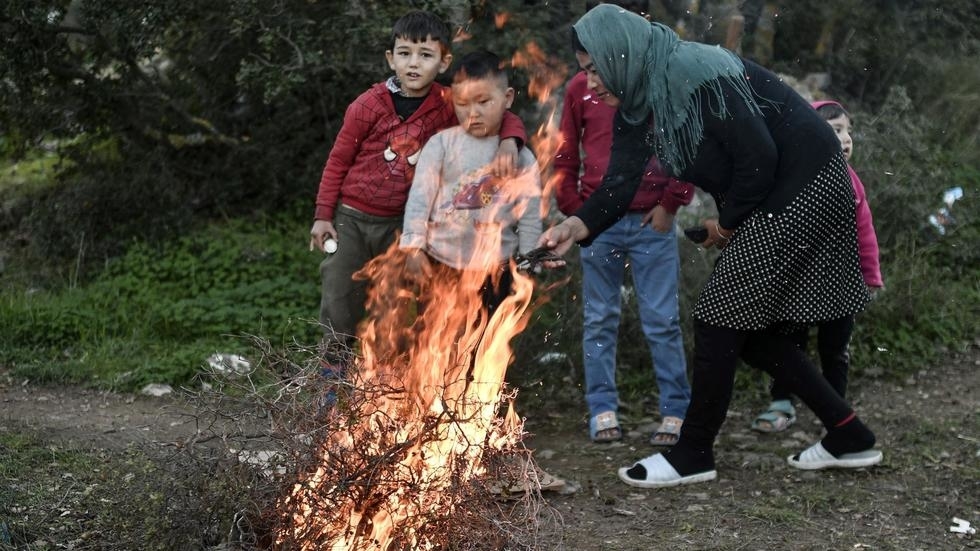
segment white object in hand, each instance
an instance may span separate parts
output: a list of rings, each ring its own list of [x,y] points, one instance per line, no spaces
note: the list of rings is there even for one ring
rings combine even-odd
[[[331,254],[337,251],[338,247],[337,241],[332,238],[329,238],[324,241],[323,246],[325,253]]]

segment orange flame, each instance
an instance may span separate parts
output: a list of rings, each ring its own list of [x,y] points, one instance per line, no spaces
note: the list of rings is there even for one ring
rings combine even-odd
[[[528,69],[531,79],[527,92],[540,103],[549,103],[552,99],[552,91],[563,85],[567,76],[567,70],[565,64],[553,57],[546,55],[542,49],[535,42],[530,42],[513,54],[511,61],[512,67]]]
[[[524,69],[528,72],[530,79],[528,90],[529,95],[537,101],[541,113],[547,112],[543,117],[543,121],[535,134],[530,140],[530,144],[535,153],[543,186],[542,217],[546,216],[551,197],[559,180],[552,170],[555,153],[563,142],[559,129],[556,114],[559,102],[555,90],[563,86],[567,78],[567,65],[560,60],[546,54],[535,42],[529,42],[512,56],[510,63],[512,67]]]

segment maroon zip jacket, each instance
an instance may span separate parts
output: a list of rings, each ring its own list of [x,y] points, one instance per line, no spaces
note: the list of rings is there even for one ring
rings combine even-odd
[[[554,167],[559,177],[556,187],[556,197],[559,209],[566,215],[572,215],[591,193],[599,187],[609,162],[612,139],[612,126],[615,109],[596,99],[587,87],[587,79],[584,72],[579,72],[567,83],[560,126],[563,142],[556,155]],[[660,203],[671,214],[675,214],[679,207],[690,203],[693,197],[694,185],[667,176],[653,156],[642,181],[629,207],[630,211],[648,211]],[[579,143],[585,155],[580,155]]]

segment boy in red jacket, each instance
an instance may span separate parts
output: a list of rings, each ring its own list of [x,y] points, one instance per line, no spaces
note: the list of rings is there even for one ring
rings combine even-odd
[[[342,370],[345,350],[352,345],[357,326],[364,316],[367,283],[352,276],[374,257],[383,253],[390,247],[400,229],[408,193],[422,146],[436,132],[457,124],[448,89],[435,82],[436,77],[448,68],[452,60],[449,28],[442,20],[428,12],[414,11],[400,18],[393,26],[391,45],[384,55],[395,75],[365,91],[349,106],[323,172],[316,201],[315,220],[310,232],[310,248],[329,253],[320,265],[322,292],[319,318],[324,328],[327,355],[324,359],[326,371]],[[518,139],[522,144],[525,137],[524,127],[519,118],[511,114],[505,120],[501,135],[503,140],[494,163],[495,172],[510,174],[516,165]]]

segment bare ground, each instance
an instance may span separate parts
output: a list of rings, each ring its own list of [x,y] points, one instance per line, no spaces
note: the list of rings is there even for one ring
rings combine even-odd
[[[589,443],[578,405],[549,407],[547,400],[525,412],[530,445],[543,469],[568,481],[564,492],[547,492],[544,497],[565,528],[560,531],[543,531],[538,548],[575,550],[720,549],[919,549],[980,549],[980,536],[951,533],[954,516],[980,527],[980,348],[974,347],[968,353],[953,355],[902,382],[863,378],[853,382],[851,398],[861,416],[876,432],[885,463],[867,470],[802,472],[786,466],[785,458],[820,438],[821,430],[811,413],[801,410],[799,422],[784,434],[760,435],[747,429],[753,416],[764,403],[737,397],[716,447],[718,481],[664,490],[642,490],[621,484],[615,470],[656,450],[646,443],[653,419],[626,417],[627,440],[611,446]],[[101,454],[121,453],[130,444],[174,448],[202,434],[197,415],[184,403],[171,399],[119,394],[72,387],[39,387],[0,377],[0,433],[29,432],[40,436],[50,448],[101,450]],[[50,537],[47,546],[24,546],[28,548],[111,548],[90,538],[84,546],[73,547],[67,535],[61,544]],[[0,445],[0,468],[5,456]]]

